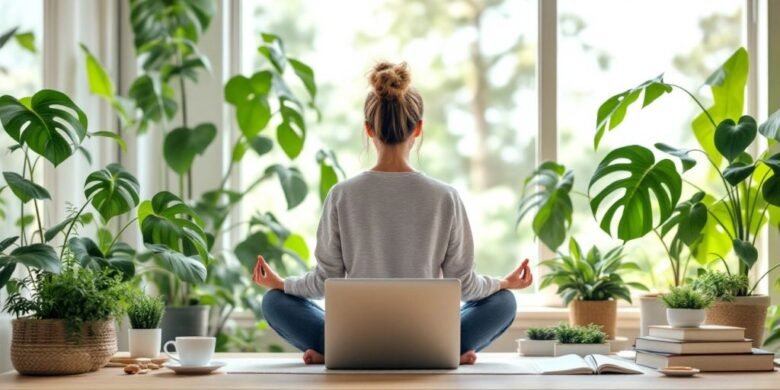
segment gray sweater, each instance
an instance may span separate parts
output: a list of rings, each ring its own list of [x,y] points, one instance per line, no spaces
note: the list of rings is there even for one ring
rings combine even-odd
[[[313,270],[299,277],[288,277],[284,283],[285,293],[310,298],[318,298],[324,296],[324,281],[329,278],[459,278],[462,286],[461,299],[465,301],[481,299],[499,291],[499,279],[479,275],[474,269],[474,254],[472,234],[464,205],[454,188],[418,172],[385,172],[367,171],[332,188],[325,202],[317,233],[317,242],[314,254],[318,263]]]

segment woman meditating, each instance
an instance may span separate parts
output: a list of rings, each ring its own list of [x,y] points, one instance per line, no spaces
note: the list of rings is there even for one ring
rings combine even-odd
[[[509,290],[527,288],[533,281],[527,259],[503,279],[482,276],[475,271],[473,239],[465,208],[455,188],[416,171],[409,163],[410,150],[423,132],[423,102],[420,94],[410,86],[410,74],[405,64],[381,63],[375,66],[369,77],[372,89],[365,100],[365,131],[377,150],[377,164],[371,169],[334,186],[326,199],[318,229],[315,255],[318,265],[304,276],[281,279],[260,255],[253,276],[255,283],[270,289],[263,297],[262,310],[269,325],[281,336],[304,353],[303,358],[306,364],[324,363],[324,310],[308,299],[323,297],[325,282],[328,278],[456,278],[461,281],[461,299],[466,302],[461,309],[461,364],[473,364],[476,360],[476,352],[486,347],[510,326],[516,315],[516,300]]]

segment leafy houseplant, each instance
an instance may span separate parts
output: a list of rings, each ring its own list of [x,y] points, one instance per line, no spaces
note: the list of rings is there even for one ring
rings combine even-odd
[[[309,249],[303,237],[287,228],[270,212],[260,212],[245,221],[230,221],[230,217],[249,193],[267,180],[278,179],[289,210],[302,204],[308,192],[308,185],[300,170],[285,163],[271,163],[257,170],[258,176],[243,189],[228,189],[229,179],[248,153],[266,157],[277,145],[289,160],[293,161],[302,154],[307,134],[306,108],[316,111],[314,103],[317,90],[313,70],[306,64],[285,54],[283,41],[274,34],[262,34],[259,52],[266,60],[266,66],[250,76],[237,75],[229,79],[224,88],[225,101],[233,108],[240,133],[232,147],[231,158],[218,185],[200,194],[193,193],[192,167],[198,156],[203,154],[217,137],[220,128],[212,123],[190,124],[187,107],[187,84],[198,81],[201,74],[210,72],[209,59],[198,51],[197,42],[206,31],[216,10],[212,1],[181,1],[131,0],[131,21],[140,68],[139,76],[132,84],[126,97],[119,95],[97,59],[84,47],[91,90],[114,108],[125,130],[136,130],[139,135],[149,131],[162,131],[164,139],[161,151],[166,166],[159,169],[178,175],[178,186],[165,182],[166,186],[187,204],[193,206],[197,215],[185,218],[203,222],[208,259],[204,272],[190,273],[193,277],[181,282],[169,276],[180,268],[169,268],[160,254],[146,259],[154,262],[158,271],[144,275],[167,298],[169,306],[163,324],[164,332],[175,324],[197,322],[179,319],[178,315],[205,315],[205,306],[189,306],[195,304],[212,305],[209,333],[218,337],[223,347],[228,339],[221,331],[235,308],[252,310],[259,322],[262,318],[258,301],[263,291],[251,283],[251,270],[260,252],[284,274],[290,262],[301,268],[308,267]],[[344,174],[332,152],[321,150],[315,156],[320,168],[319,194],[323,200],[328,191]],[[214,242],[226,232],[239,227],[248,227],[250,235],[230,252]],[[205,325],[182,332],[206,333]],[[178,111],[181,121],[175,129],[171,124]],[[275,140],[264,130],[275,126]],[[289,83],[288,76],[292,73],[299,83],[295,85]],[[174,91],[172,84],[178,84],[179,96]],[[170,332],[165,339],[176,336]]]
[[[130,304],[128,310],[128,316],[130,323],[132,329],[129,330],[129,348],[131,357],[139,357],[156,358],[159,354],[162,336],[160,325],[165,309],[165,301],[160,297],[151,297],[146,295],[141,291],[137,291],[133,300]]]
[[[554,356],[561,356],[567,354],[576,354],[580,356],[585,356],[591,354],[609,354],[609,344],[606,342],[607,336],[598,325],[592,324],[586,326],[570,325],[562,323],[555,327],[555,332],[557,341],[554,347]]]
[[[529,327],[526,332],[527,337],[524,339],[520,339],[516,340],[518,344],[518,352],[525,356],[554,356],[554,345],[556,341],[556,336],[555,327]]]
[[[543,276],[540,288],[545,288],[554,284],[558,286],[557,294],[561,296],[565,305],[569,305],[570,323],[574,325],[587,325],[593,323],[601,325],[609,338],[614,338],[615,334],[617,307],[617,300],[622,299],[631,302],[630,289],[648,290],[640,283],[624,281],[623,276],[626,272],[640,270],[636,263],[623,261],[622,246],[618,246],[603,253],[594,246],[586,254],[572,236],[569,240],[568,253],[558,250],[568,234],[571,224],[573,208],[570,195],[573,191],[574,175],[562,165],[552,162],[544,162],[525,180],[524,195],[520,203],[518,223],[535,209],[532,226],[535,234],[546,246],[557,253],[557,258],[539,263],[551,271]]]
[[[698,327],[705,321],[706,315],[705,310],[713,303],[713,298],[705,293],[700,292],[689,286],[673,287],[669,292],[664,294],[660,297],[667,309],[667,320],[670,325],[676,327]]]
[[[772,154],[770,149],[760,153],[751,154],[749,149],[759,134],[771,144],[780,140],[780,111],[774,113],[760,127],[753,117],[743,114],[745,89],[748,77],[749,61],[747,51],[741,47],[705,81],[712,91],[713,103],[708,109],[690,92],[681,86],[666,82],[659,76],[611,97],[599,107],[594,147],[598,145],[607,130],[612,130],[622,122],[629,107],[643,95],[642,106],[646,107],[675,89],[685,92],[701,110],[690,126],[701,148],[679,148],[660,143],[655,148],[679,160],[683,175],[697,164],[697,157],[702,157],[719,180],[720,191],[709,194],[702,187],[682,178],[671,159],[657,161],[651,150],[639,145],[624,146],[610,152],[600,164],[589,185],[589,192],[595,193],[591,200],[591,210],[600,217],[602,230],[628,241],[653,232],[662,242],[668,225],[676,225],[677,229],[669,245],[664,244],[675,273],[675,286],[683,283],[688,262],[692,257],[704,266],[719,260],[729,275],[733,272],[726,257],[736,260],[735,274],[748,277],[758,258],[756,239],[767,222],[776,226],[780,219],[780,153]],[[747,336],[757,344],[761,341],[769,297],[753,295],[755,287],[772,268],[756,280],[753,289],[745,286],[736,292],[737,299],[732,303],[718,302],[709,312],[707,321],[745,327]],[[688,201],[679,204],[683,183],[690,184],[697,193]]]

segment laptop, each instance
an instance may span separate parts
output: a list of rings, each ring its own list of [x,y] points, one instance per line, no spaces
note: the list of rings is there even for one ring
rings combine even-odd
[[[460,357],[460,281],[456,279],[328,279],[325,283],[325,364],[328,369],[449,369],[458,368]]]

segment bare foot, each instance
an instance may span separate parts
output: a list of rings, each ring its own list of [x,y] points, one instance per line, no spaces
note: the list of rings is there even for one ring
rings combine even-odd
[[[460,358],[460,364],[463,365],[471,365],[475,363],[477,359],[477,354],[473,351],[468,351],[464,353],[463,353]]]
[[[305,364],[323,364],[324,362],[324,356],[318,352],[312,349],[309,349],[304,352],[303,356],[303,360]]]

